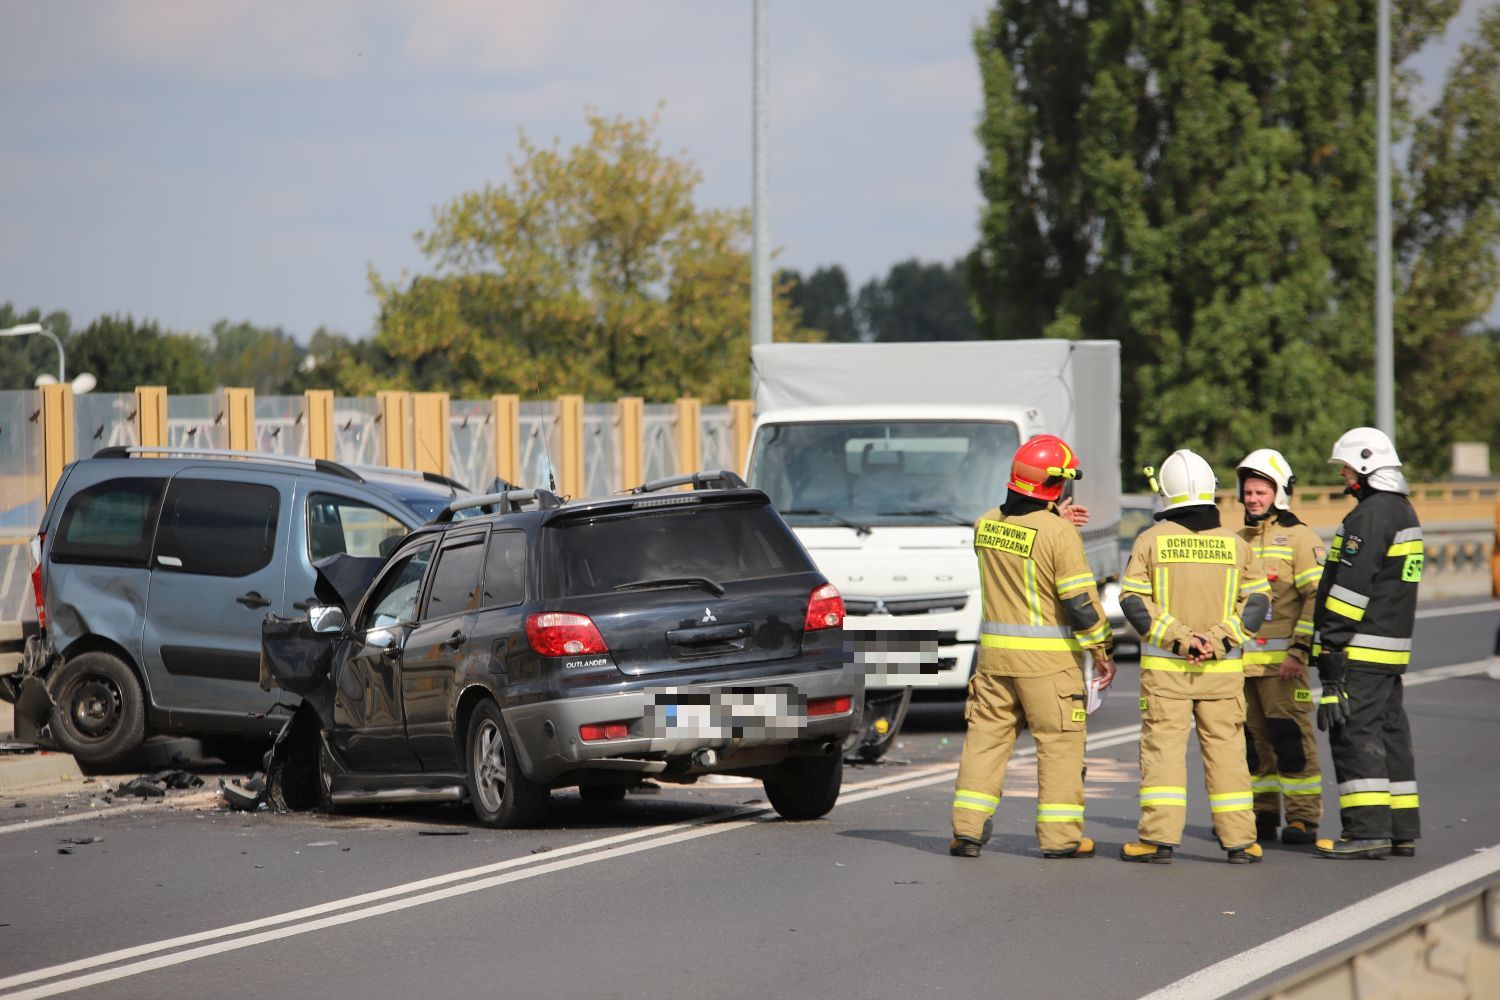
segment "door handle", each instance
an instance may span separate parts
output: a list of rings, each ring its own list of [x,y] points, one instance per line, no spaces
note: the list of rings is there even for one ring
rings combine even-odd
[[[441,643],[443,647],[456,650],[463,645],[465,639],[463,633],[456,629],[450,636]]]
[[[234,598],[239,603],[249,608],[260,608],[267,607],[273,602],[261,596],[258,591],[252,591]]]
[[[319,603],[317,597],[310,597],[302,601],[297,601],[292,604],[293,609],[299,611],[307,611],[313,606]]]

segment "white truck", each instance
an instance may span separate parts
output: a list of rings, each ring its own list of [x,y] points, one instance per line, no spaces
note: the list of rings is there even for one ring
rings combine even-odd
[[[767,493],[826,575],[845,597],[848,649],[866,671],[865,731],[847,749],[869,760],[879,759],[900,729],[913,688],[964,691],[975,660],[982,608],[972,526],[987,510],[1003,502],[1012,454],[1021,442],[1038,433],[1057,433],[1078,452],[1084,473],[1072,495],[1092,512],[1083,536],[1090,563],[1100,580],[1117,577],[1120,506],[1119,345],[1113,341],[1030,340],[880,344],[771,344],[752,348],[752,388],[757,420],[747,462],[747,480]]]

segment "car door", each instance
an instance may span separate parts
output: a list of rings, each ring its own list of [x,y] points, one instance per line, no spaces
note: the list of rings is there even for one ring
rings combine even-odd
[[[361,605],[353,625],[354,649],[335,667],[333,744],[348,767],[363,772],[394,772],[415,770],[420,767],[407,738],[401,691],[404,647],[415,622],[423,585],[437,543],[431,538],[417,541],[398,551],[374,582]]]
[[[524,624],[527,597],[528,545],[526,533],[520,530],[493,530],[487,547],[478,611],[470,635],[465,664],[472,675],[479,675],[496,693],[503,708],[507,705],[512,689],[535,684],[536,657],[514,654],[527,652]],[[533,669],[528,673],[524,672],[528,663]]]
[[[291,506],[294,477],[260,469],[186,468],[170,480],[163,501],[153,550],[143,637],[143,657],[157,707],[172,711],[206,712],[241,717],[269,710],[282,695],[261,690],[258,683],[262,619],[269,613],[287,615],[284,587],[286,524]]]
[[[297,612],[315,602],[315,572],[313,564],[333,556],[343,556],[369,562],[371,573],[409,531],[413,515],[400,513],[400,508],[377,500],[353,497],[321,481],[302,476],[298,481],[297,517],[292,519],[287,574],[287,594]]]
[[[402,695],[408,734],[413,749],[426,771],[451,771],[459,769],[458,747],[453,728],[454,683],[460,662],[465,655],[478,601],[487,527],[450,533],[441,545],[418,622],[407,640],[402,673]]]

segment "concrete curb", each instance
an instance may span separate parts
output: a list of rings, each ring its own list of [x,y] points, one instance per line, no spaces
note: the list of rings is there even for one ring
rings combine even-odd
[[[83,775],[76,761],[70,754],[45,751],[21,754],[0,754],[0,795],[39,785],[83,781]]]

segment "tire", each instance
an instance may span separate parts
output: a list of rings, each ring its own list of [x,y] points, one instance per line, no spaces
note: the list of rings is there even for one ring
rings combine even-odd
[[[58,744],[82,763],[103,768],[118,764],[139,747],[145,735],[145,705],[142,687],[133,670],[116,656],[105,652],[88,652],[71,659],[60,668],[50,686],[54,706],[51,718],[52,733]]]
[[[867,697],[864,714],[865,722],[861,728],[849,734],[845,739],[843,750],[845,757],[873,763],[881,759],[894,743],[904,723],[912,696],[912,687],[901,688],[899,694],[878,695],[873,699]],[[885,717],[889,722],[889,727],[884,734],[877,733],[873,727],[877,717]]]
[[[477,817],[483,826],[498,828],[535,826],[544,818],[550,797],[550,788],[529,779],[521,771],[507,730],[498,707],[493,701],[485,700],[476,706],[468,727],[465,758],[470,799]]]
[[[319,810],[330,813],[334,811],[328,783],[322,769],[320,726],[315,713],[306,707],[298,709],[266,756],[266,785],[267,801],[271,810],[278,813]]]
[[[769,801],[778,814],[787,820],[808,820],[820,818],[828,813],[836,804],[841,788],[844,758],[839,753],[821,756],[792,758],[778,767],[778,777],[764,779],[763,784]]]
[[[627,788],[623,785],[612,785],[591,784],[579,786],[579,795],[583,801],[591,803],[609,803],[622,801],[626,796]]]

